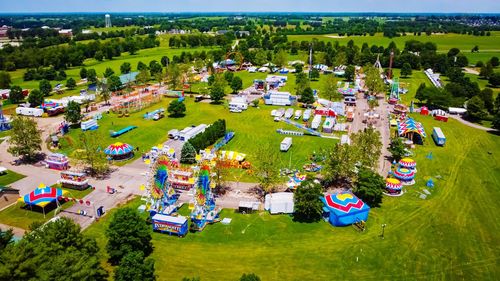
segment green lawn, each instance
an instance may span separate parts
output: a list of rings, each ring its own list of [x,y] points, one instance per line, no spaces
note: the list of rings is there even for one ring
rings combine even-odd
[[[288,216],[282,215],[272,216],[266,213],[247,215],[236,214],[231,210],[223,210],[222,217],[230,217],[234,220],[227,226],[220,224],[209,226],[201,233],[190,233],[183,239],[155,233],[153,239],[156,270],[160,280],[180,280],[184,277],[200,276],[202,280],[235,280],[245,272],[254,272],[264,280],[330,280],[334,279],[381,280],[496,280],[500,279],[498,232],[500,228],[499,208],[497,202],[500,196],[500,137],[467,127],[453,120],[446,123],[435,121],[431,117],[414,116],[421,121],[430,135],[433,126],[440,126],[447,137],[446,147],[436,147],[431,139],[427,139],[425,145],[417,147],[415,158],[419,164],[416,185],[406,188],[407,194],[398,198],[385,198],[381,208],[372,208],[365,233],[358,233],[351,227],[333,227],[324,222],[309,224],[296,223]],[[109,215],[90,227],[85,233],[96,238],[102,250],[105,244],[104,231],[110,219]],[[422,191],[429,176],[435,180],[435,187],[430,189],[432,194],[425,200],[417,198],[417,191]],[[387,224],[384,240],[379,237],[382,223]],[[129,204],[135,208],[142,203],[138,199]],[[431,151],[433,155],[433,160],[425,158]],[[107,258],[103,250],[103,262]]]
[[[6,174],[0,175],[0,186],[7,186],[14,182],[15,182],[25,177],[24,175],[16,173],[16,172],[9,170],[8,170]]]
[[[194,103],[193,98],[187,97],[186,102],[187,112],[184,118],[172,118],[166,117],[158,121],[144,120],[142,116],[147,111],[151,111],[161,107],[166,108],[172,99],[163,99],[161,103],[140,112],[134,113],[129,117],[118,118],[113,114],[103,114],[103,119],[98,121],[100,127],[97,131],[107,145],[118,141],[128,143],[135,147],[139,147],[141,152],[146,152],[153,146],[167,140],[167,132],[171,129],[182,129],[191,125],[197,125],[201,123],[210,124],[220,118],[226,120],[228,130],[233,130],[236,134],[233,140],[222,149],[237,151],[248,154],[247,159],[251,162],[256,161],[255,153],[262,144],[269,143],[279,149],[279,145],[284,136],[275,132],[277,128],[294,129],[289,125],[279,122],[274,122],[270,114],[271,110],[279,108],[262,105],[258,108],[249,107],[248,111],[238,114],[229,112],[225,105],[213,105],[205,103]],[[281,163],[276,163],[283,167],[288,166],[291,157],[292,166],[299,168],[307,162],[307,158],[312,152],[317,151],[321,148],[334,144],[336,140],[306,136],[293,137],[293,146],[289,152],[280,154]],[[71,154],[77,144],[80,129],[73,129],[65,138],[61,139],[62,152]],[[110,130],[118,130],[130,125],[135,125],[139,127],[117,138],[112,138],[108,135]],[[140,157],[141,153],[136,153],[135,158]]]
[[[34,222],[39,221],[45,222],[54,217],[55,209],[46,212],[45,218],[42,211],[37,209],[32,211],[28,208],[24,210],[24,203],[19,202],[0,212],[0,222],[8,225],[25,229],[28,229],[30,225]],[[64,188],[60,188],[69,192],[67,195],[68,197],[77,198],[83,198],[94,190],[90,188],[82,191]],[[72,206],[75,202],[65,202],[61,207],[62,210],[66,209]],[[21,194],[22,197],[24,194]]]

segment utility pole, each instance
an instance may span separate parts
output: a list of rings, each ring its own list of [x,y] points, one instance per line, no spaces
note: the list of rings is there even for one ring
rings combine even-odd
[[[384,232],[386,225],[387,224],[382,224],[381,227],[382,227],[381,236],[380,234],[381,239],[384,239]]]

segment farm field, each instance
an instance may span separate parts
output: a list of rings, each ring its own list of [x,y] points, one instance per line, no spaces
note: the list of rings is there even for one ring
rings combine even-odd
[[[236,214],[233,210],[224,210],[220,216],[233,218],[230,225],[217,224],[208,226],[202,233],[189,233],[184,239],[153,233],[153,242],[155,249],[152,256],[156,261],[156,271],[160,280],[180,280],[184,277],[199,277],[203,280],[236,280],[244,272],[254,272],[264,280],[328,280],[332,279],[387,280],[494,280],[500,279],[498,233],[500,229],[499,207],[496,203],[500,196],[500,151],[500,137],[495,135],[467,127],[454,120],[445,123],[436,121],[428,116],[413,115],[417,120],[422,122],[429,135],[435,125],[441,127],[448,140],[445,147],[437,147],[429,136],[423,146],[418,146],[413,157],[419,163],[416,184],[407,188],[403,197],[385,198],[381,208],[372,208],[365,233],[358,233],[351,227],[333,227],[325,222],[307,224],[294,222],[291,217],[284,215],[272,216],[266,213],[247,215]],[[106,242],[104,233],[113,212],[85,230],[86,234],[96,238],[101,249],[104,263],[107,258],[104,249]],[[435,188],[428,188],[432,194],[424,200],[417,197],[430,177],[435,181]],[[384,240],[380,238],[381,224],[386,224]],[[142,202],[138,199],[128,205],[135,209]],[[432,160],[426,157],[430,152],[433,156]],[[180,213],[187,214],[187,209],[183,208]]]

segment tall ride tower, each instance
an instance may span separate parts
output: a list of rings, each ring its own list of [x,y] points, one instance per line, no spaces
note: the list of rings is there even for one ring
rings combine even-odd
[[[106,14],[105,17],[105,27],[108,28],[112,26],[111,23],[110,15],[108,14]]]

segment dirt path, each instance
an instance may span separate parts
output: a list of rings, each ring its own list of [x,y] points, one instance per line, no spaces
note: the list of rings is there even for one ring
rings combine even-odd
[[[449,117],[454,119],[462,123],[463,124],[468,126],[474,128],[485,131],[494,131],[494,129],[485,127],[468,121],[463,119],[463,118],[457,115],[449,115]]]
[[[5,231],[9,229],[12,229],[15,236],[18,237],[22,237],[26,231],[24,229],[8,225],[0,223],[0,229],[3,231]]]

